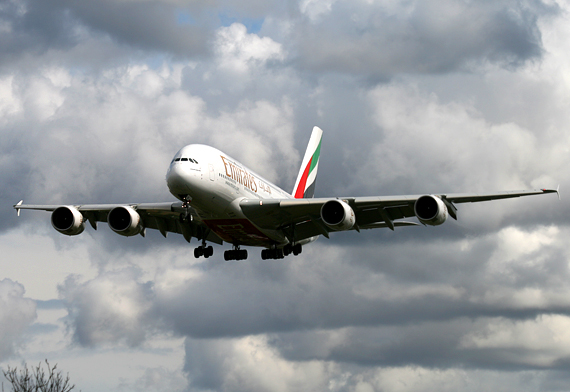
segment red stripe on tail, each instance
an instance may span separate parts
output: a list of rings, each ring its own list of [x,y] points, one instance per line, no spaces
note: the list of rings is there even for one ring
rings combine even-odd
[[[312,158],[311,158],[308,163],[305,169],[301,178],[295,194],[294,197],[297,198],[303,198],[310,169],[311,165]]]

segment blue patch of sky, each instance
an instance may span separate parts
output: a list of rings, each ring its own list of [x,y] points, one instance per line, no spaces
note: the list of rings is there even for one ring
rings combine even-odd
[[[232,24],[237,22],[243,24],[247,29],[248,33],[252,33],[257,34],[261,29],[263,25],[265,18],[254,18],[230,16],[228,13],[222,12],[217,14],[220,26],[229,26]],[[176,9],[176,21],[178,25],[198,25],[198,20],[194,17],[193,17],[189,10],[185,9]]]
[[[64,309],[65,305],[64,301],[57,299],[52,299],[48,300],[36,300],[36,305],[38,309]]]
[[[237,22],[243,24],[247,29],[248,33],[257,34],[261,29],[264,22],[264,18],[250,18],[244,17],[242,18],[230,16],[223,13],[219,13],[218,15],[220,22],[222,26],[229,26],[232,24]]]
[[[196,25],[197,23],[196,19],[193,18],[191,14],[188,10],[180,9],[176,11],[176,18],[177,24],[182,25]]]
[[[156,55],[148,57],[144,60],[144,63],[151,69],[155,70],[160,69],[166,62],[166,64],[170,63],[171,58],[169,55],[163,54],[156,54]]]

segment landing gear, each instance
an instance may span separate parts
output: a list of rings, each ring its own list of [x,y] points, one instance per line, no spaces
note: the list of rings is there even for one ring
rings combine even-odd
[[[179,219],[181,223],[191,222],[192,220],[192,216],[190,213],[190,204],[191,198],[187,195],[183,197],[182,209],[183,208],[184,208],[184,212],[183,212],[179,215]]]
[[[225,251],[224,254],[224,258],[226,261],[235,260],[243,260],[247,259],[248,255],[247,250],[241,250],[239,246],[234,245],[234,249]]]
[[[292,253],[296,256],[302,252],[302,245],[298,244],[294,245],[288,244],[284,248],[280,249],[277,248],[263,249],[261,253],[261,257],[263,260],[270,259],[282,259]]]
[[[261,253],[261,257],[263,260],[270,259],[282,259],[285,257],[284,254],[283,249],[263,249]]]
[[[199,258],[203,255],[206,259],[213,255],[213,248],[214,247],[210,246],[201,245],[201,246],[195,248],[194,250],[194,254],[195,258]]]
[[[297,244],[293,245],[289,244],[283,248],[283,252],[285,256],[287,256],[292,253],[296,256],[301,253],[302,253],[302,246],[301,244]]]

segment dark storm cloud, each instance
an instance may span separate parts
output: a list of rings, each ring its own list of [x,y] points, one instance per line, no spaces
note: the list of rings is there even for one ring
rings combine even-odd
[[[482,330],[489,320],[484,318],[474,319],[458,319],[441,323],[428,322],[402,327],[350,328],[344,331],[344,338],[339,342],[334,332],[316,331],[274,335],[270,342],[289,360],[321,360],[352,363],[362,366],[420,366],[428,368],[452,368],[456,367],[467,368],[513,370],[539,370],[545,368],[544,362],[536,361],[533,349],[522,345],[514,347],[474,347],[467,344],[470,334],[474,331],[483,334]],[[544,354],[550,357],[549,368],[567,368],[566,356],[556,360],[556,355],[548,354],[549,349],[544,349]]]
[[[64,1],[66,8],[87,26],[97,31],[108,34],[115,40],[141,49],[168,53],[184,57],[192,56],[206,53],[211,36],[204,20],[208,19],[208,14],[201,11],[202,5],[189,8],[174,5],[158,1],[143,2],[131,1]]]
[[[38,54],[46,51],[51,48],[68,49],[77,42],[77,37],[73,29],[74,25],[71,16],[61,8],[60,0],[32,1],[11,0],[2,2],[0,6],[0,22],[3,27],[0,31],[0,53],[3,58],[2,65],[12,58],[27,52]]]
[[[538,16],[547,13],[556,12],[557,8],[538,1],[522,2],[509,1],[503,2],[486,1],[470,2],[450,0],[444,2],[438,1],[417,1],[386,4],[381,3],[359,4],[355,7],[353,2],[338,1],[332,3],[329,10],[311,16],[310,7],[306,12],[305,17],[296,29],[295,46],[300,66],[318,72],[344,72],[376,78],[404,73],[445,73],[462,70],[487,63],[495,63],[503,66],[514,67],[541,56],[542,52],[541,34],[537,24]]]

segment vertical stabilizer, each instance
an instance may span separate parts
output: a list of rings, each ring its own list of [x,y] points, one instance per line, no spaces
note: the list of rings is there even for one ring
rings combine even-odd
[[[318,127],[315,126],[313,129],[294,188],[292,195],[296,198],[312,198],[314,195],[319,158],[323,131]]]

